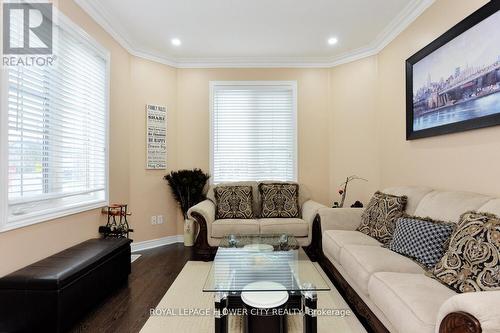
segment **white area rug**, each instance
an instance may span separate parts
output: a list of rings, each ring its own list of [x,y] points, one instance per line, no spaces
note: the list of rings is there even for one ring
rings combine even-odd
[[[132,254],[131,257],[131,263],[132,263],[141,257],[141,254]]]
[[[187,333],[199,332],[204,333],[214,333],[214,320],[213,316],[191,315],[185,314],[191,309],[208,309],[213,310],[213,293],[203,293],[202,289],[211,264],[210,262],[193,262],[189,261],[185,266],[156,308],[156,313],[163,313],[164,315],[151,316],[142,329],[140,333],[162,333],[166,332]],[[323,333],[331,332],[346,333],[359,333],[366,332],[355,316],[351,311],[351,315],[343,317],[333,316],[318,316],[318,332]],[[329,284],[331,291],[318,293],[318,309],[335,309],[344,310],[349,308],[338,292],[318,265],[318,269]],[[302,316],[289,316],[288,323],[288,333],[302,333]],[[230,316],[229,324],[231,333],[239,333],[243,331],[241,318],[236,316]]]

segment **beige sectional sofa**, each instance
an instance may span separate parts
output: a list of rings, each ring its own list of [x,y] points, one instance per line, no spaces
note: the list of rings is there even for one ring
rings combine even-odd
[[[214,184],[207,189],[206,200],[192,207],[188,212],[188,216],[195,221],[198,226],[198,232],[195,241],[195,253],[203,258],[210,259],[223,237],[230,234],[243,235],[266,234],[280,234],[284,233],[295,236],[301,246],[307,246],[311,243],[312,227],[312,223],[320,208],[325,208],[325,206],[310,199],[310,194],[306,186],[299,184],[299,203],[301,214],[300,218],[259,218],[260,206],[260,195],[258,189],[259,182],[233,182],[219,185],[245,185],[252,186],[253,198],[253,210],[256,217],[253,219],[222,219],[216,220],[215,215],[216,210],[214,193],[213,192]],[[271,180],[264,183],[276,183]]]
[[[500,332],[500,291],[479,292],[459,294],[426,275],[423,268],[410,259],[384,248],[378,241],[356,230],[359,224],[363,210],[347,208],[339,209],[323,208],[318,211],[321,232],[322,260],[327,262],[326,269],[332,268],[330,273],[338,277],[337,285],[344,286],[344,294],[350,303],[375,331],[384,331],[383,326],[391,332],[408,333],[461,332],[479,332],[478,324],[483,333]],[[408,196],[407,214],[440,220],[457,222],[462,213],[472,210],[487,212],[500,215],[500,199],[484,195],[462,192],[438,191],[423,187],[395,187],[382,191],[389,194]],[[445,324],[442,319],[452,313],[447,319]],[[461,331],[459,325],[465,325]]]

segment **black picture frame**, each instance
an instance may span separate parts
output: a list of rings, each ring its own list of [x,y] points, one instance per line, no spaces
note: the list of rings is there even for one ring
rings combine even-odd
[[[453,123],[419,130],[414,130],[414,115],[413,92],[413,66],[417,63],[462,34],[500,10],[500,0],[492,0],[460,22],[421,50],[406,60],[406,140],[411,140],[465,131],[493,126],[500,125],[500,112],[490,115]]]

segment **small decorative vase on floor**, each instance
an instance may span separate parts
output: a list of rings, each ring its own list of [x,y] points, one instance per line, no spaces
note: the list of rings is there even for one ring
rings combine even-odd
[[[193,221],[189,219],[185,219],[184,222],[184,245],[189,247],[194,245],[194,223]]]

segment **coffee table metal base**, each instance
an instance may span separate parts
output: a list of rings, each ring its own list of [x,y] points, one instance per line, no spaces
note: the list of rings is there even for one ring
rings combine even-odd
[[[280,333],[287,333],[287,319],[285,314],[279,314],[278,312],[274,312],[271,310],[279,310],[278,308],[274,309],[266,309],[270,311],[268,311],[261,309],[257,309],[249,307],[247,309],[247,314],[243,316],[244,318],[244,333],[265,333],[269,332]]]
[[[317,333],[317,318],[315,312],[317,308],[317,296],[316,292],[303,292],[302,294],[290,292],[288,302],[283,306],[289,313],[301,311],[303,318],[303,333]],[[239,293],[220,293],[215,293],[214,299],[215,303],[215,333],[229,333],[228,314],[234,311],[247,309],[241,298]],[[245,332],[251,333],[255,332],[264,333],[277,333],[286,332],[286,315],[281,321],[280,316],[269,317],[262,322],[262,317],[257,316],[253,319],[251,314],[248,314],[249,318],[245,318]],[[268,325],[264,324],[265,320],[269,320]]]

